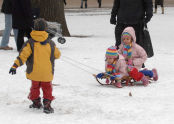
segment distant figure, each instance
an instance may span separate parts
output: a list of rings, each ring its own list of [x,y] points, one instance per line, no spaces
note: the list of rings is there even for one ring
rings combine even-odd
[[[1,12],[4,13],[5,17],[5,30],[4,30],[0,46],[0,50],[12,50],[13,48],[8,46],[10,35],[12,28],[12,5],[11,0],[3,0],[3,2]],[[14,30],[13,28],[15,40],[17,43],[17,36],[18,30]]]
[[[85,2],[85,8],[87,8],[87,0],[81,0],[81,8],[83,8],[83,2]]]
[[[157,5],[161,5],[162,14],[164,14],[164,5],[163,7],[164,0],[155,0],[155,12],[153,13],[157,13]]]
[[[101,6],[102,0],[98,0],[99,9],[100,7],[101,9]]]
[[[66,3],[67,5],[66,0],[64,0],[64,4],[66,5]]]

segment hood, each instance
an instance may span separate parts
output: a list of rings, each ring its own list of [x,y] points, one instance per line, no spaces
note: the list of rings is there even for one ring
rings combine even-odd
[[[45,31],[37,31],[33,30],[30,34],[33,40],[40,42],[44,42],[48,37],[48,33]]]
[[[136,43],[136,39],[135,30],[134,31],[133,27],[127,27],[127,29],[126,27],[122,33],[123,34],[125,32],[129,33],[132,37],[133,38],[133,42]],[[121,43],[122,41],[122,35],[121,37]]]

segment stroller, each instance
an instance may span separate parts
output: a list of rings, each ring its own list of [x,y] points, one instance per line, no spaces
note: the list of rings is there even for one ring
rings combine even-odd
[[[60,24],[56,22],[48,22],[47,20],[48,28],[46,31],[49,35],[50,40],[51,39],[55,37],[58,37],[57,41],[62,44],[63,44],[67,41],[66,40],[64,37],[63,39],[62,32],[61,24]]]
[[[55,37],[58,37],[57,41],[62,44],[63,44],[67,41],[66,40],[64,37],[63,39],[62,32],[61,24],[60,24],[56,22],[51,22],[47,21],[48,27],[49,28],[45,31],[49,34],[48,38],[51,39]],[[32,14],[33,20],[34,20],[38,18],[39,18],[40,13],[40,9],[38,8],[32,8]]]

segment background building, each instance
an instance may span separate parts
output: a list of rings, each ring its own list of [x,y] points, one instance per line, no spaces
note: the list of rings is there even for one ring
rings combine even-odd
[[[81,3],[81,0],[65,0],[67,1],[67,5],[66,8],[79,8]],[[112,7],[113,3],[114,0],[102,0],[102,7],[110,7],[108,8]],[[93,7],[91,8],[95,7],[98,7],[98,3],[96,2],[99,0],[88,0],[88,7]],[[174,0],[164,0],[164,5],[167,6],[174,6]],[[156,0],[152,0],[154,1]]]
[[[81,0],[65,0],[67,1],[67,5],[66,8],[79,8],[81,3]],[[112,7],[113,3],[114,0],[102,0],[102,7]],[[88,7],[93,7],[91,8],[95,7],[99,7],[98,6],[97,0],[88,0]],[[167,6],[174,6],[174,0],[164,0],[164,5]],[[2,1],[4,0],[0,0],[0,7],[1,9]]]

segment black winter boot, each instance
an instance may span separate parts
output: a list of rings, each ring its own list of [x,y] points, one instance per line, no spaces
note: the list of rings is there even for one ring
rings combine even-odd
[[[54,113],[54,110],[51,106],[51,100],[45,99],[43,101],[44,107],[44,111],[43,112],[48,114],[53,113]]]
[[[29,108],[35,108],[39,109],[43,107],[41,103],[41,98],[39,96],[39,98],[32,101],[34,103],[30,105]]]

